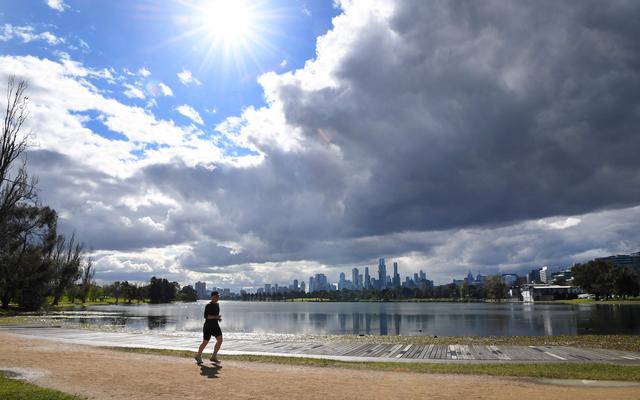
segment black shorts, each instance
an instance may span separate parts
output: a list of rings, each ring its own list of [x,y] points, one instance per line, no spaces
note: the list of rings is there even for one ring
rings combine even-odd
[[[216,337],[223,335],[220,327],[217,321],[216,321],[212,323],[210,322],[205,322],[204,326],[203,327],[203,339],[207,341],[211,340],[211,336]]]

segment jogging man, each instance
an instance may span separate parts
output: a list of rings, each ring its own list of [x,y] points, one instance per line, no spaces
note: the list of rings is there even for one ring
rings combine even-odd
[[[216,290],[211,293],[211,301],[205,306],[204,314],[205,322],[203,326],[203,340],[199,348],[197,356],[195,358],[198,364],[202,364],[202,353],[212,336],[215,337],[216,341],[213,354],[210,360],[215,363],[219,363],[221,361],[217,358],[217,354],[221,346],[223,339],[222,332],[219,325],[219,321],[222,319],[220,315],[220,310],[218,302],[219,298],[219,294]]]

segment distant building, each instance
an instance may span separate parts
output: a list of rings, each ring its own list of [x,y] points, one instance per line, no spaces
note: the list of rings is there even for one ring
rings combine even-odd
[[[319,273],[309,279],[309,293],[320,291],[329,291],[334,289],[328,282],[326,275]]]
[[[380,258],[379,260],[378,271],[378,289],[381,290],[385,289],[386,285],[387,277],[386,267],[384,258]]]
[[[594,260],[603,261],[622,267],[626,267],[636,269],[640,269],[640,252],[635,252],[637,253],[632,253],[628,255],[619,255],[604,257],[597,258]]]
[[[401,283],[400,276],[398,272],[398,266],[397,262],[394,262],[393,264],[394,274],[393,272],[392,284],[394,288],[396,288],[400,287]]]
[[[536,283],[540,283],[542,282],[540,276],[540,269],[532,269],[527,275],[527,283],[532,284]]]
[[[207,299],[207,295],[206,284],[207,283],[199,281],[195,283],[195,289],[197,293],[199,299]]]
[[[355,290],[361,289],[361,279],[359,274],[359,270],[357,268],[353,268],[352,271],[352,281],[353,289],[357,289]]]
[[[543,283],[550,283],[551,273],[549,269],[548,266],[543,266],[540,270],[539,272],[540,276],[540,282]]]
[[[369,268],[367,267],[365,267],[364,284],[364,289],[370,290],[372,287],[370,274],[369,276]]]
[[[573,286],[547,285],[533,285],[529,284],[522,287],[521,290],[523,301],[528,302],[542,301],[563,300],[576,299],[582,292],[580,288]]]
[[[338,290],[340,290],[347,289],[346,278],[345,273],[343,272],[341,272],[339,278],[338,286]]]
[[[303,280],[300,284],[300,291],[305,292],[306,292],[306,285],[304,281]]]

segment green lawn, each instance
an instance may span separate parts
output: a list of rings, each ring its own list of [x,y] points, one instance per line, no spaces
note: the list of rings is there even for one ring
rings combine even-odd
[[[83,398],[58,391],[44,388],[22,381],[8,378],[1,373],[0,374],[0,399],[5,400],[82,400]]]
[[[463,364],[441,363],[351,362],[321,359],[272,356],[244,355],[224,355],[222,359],[250,362],[272,363],[301,366],[324,367],[337,367],[350,369],[424,373],[461,374],[542,378],[605,380],[640,381],[640,366],[628,366],[594,363],[563,363],[517,364]],[[109,348],[114,350],[139,353],[166,355],[192,358],[196,353],[189,351],[165,350],[135,348]]]

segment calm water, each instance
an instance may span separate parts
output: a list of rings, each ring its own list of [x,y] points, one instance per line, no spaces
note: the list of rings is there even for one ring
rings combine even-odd
[[[221,326],[224,333],[255,334],[305,334],[430,335],[448,336],[453,335],[549,335],[572,334],[640,334],[640,305],[608,305],[604,304],[576,305],[535,304],[510,303],[506,304],[415,303],[285,303],[220,301],[222,319]],[[47,317],[72,325],[98,325],[104,328],[130,331],[151,330],[158,333],[184,335],[199,335],[203,324],[202,314],[206,301],[188,304],[95,306],[79,310],[51,314]]]

